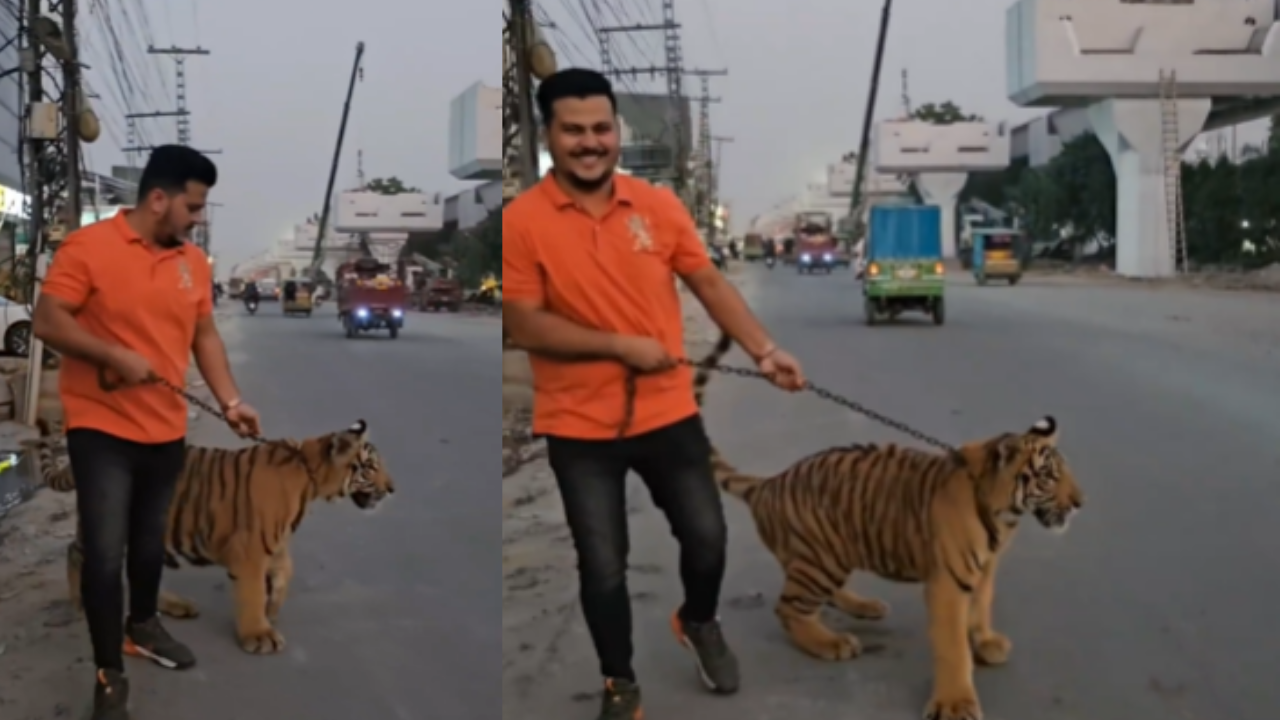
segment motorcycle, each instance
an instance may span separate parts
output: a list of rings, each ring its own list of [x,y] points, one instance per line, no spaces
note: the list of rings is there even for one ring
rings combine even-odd
[[[251,299],[245,301],[245,307],[247,311],[250,315],[255,315],[258,308],[259,301]]]
[[[774,256],[766,257],[765,262],[766,267],[771,270],[774,268],[776,262]]]

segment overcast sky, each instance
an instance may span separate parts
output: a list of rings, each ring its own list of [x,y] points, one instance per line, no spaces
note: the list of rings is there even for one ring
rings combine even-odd
[[[501,69],[498,48],[502,19],[496,2],[437,3],[418,0],[362,0],[356,3],[323,3],[305,0],[119,0],[84,3],[81,33],[87,45],[90,84],[103,97],[97,105],[109,129],[91,150],[92,168],[104,172],[124,159],[117,149],[123,140],[125,111],[172,110],[173,62],[169,58],[145,56],[148,33],[156,45],[205,46],[213,54],[187,60],[193,146],[225,151],[215,159],[221,176],[212,198],[226,206],[215,210],[214,248],[221,270],[265,248],[291,226],[320,209],[357,40],[366,42],[364,83],[357,85],[338,186],[355,184],[356,150],[362,148],[368,177],[395,175],[426,190],[449,192],[463,186],[447,172],[448,103],[476,80],[498,85]],[[112,6],[111,17],[138,88],[128,99],[134,108],[121,108],[117,66],[103,38],[104,18],[89,7]],[[172,142],[176,137],[172,119],[142,121],[152,143]]]
[[[713,108],[713,132],[737,140],[725,148],[721,195],[733,204],[737,229],[757,213],[798,192],[844,152],[857,149],[881,14],[882,0],[676,0],[678,21],[682,24],[686,65],[711,69],[728,68],[730,77],[713,79],[713,92],[725,101]],[[1005,15],[1011,0],[967,0],[963,2],[897,0],[893,9],[877,112],[880,119],[903,114],[901,71],[909,71],[909,98],[914,105],[949,100],[990,120],[1020,122],[1041,112],[1017,108],[1005,98]],[[564,64],[587,64],[598,68],[597,44],[582,31],[578,0],[541,0],[541,5],[557,25],[550,37],[565,48]],[[659,0],[600,0],[608,25],[660,22]],[[641,47],[632,47],[630,39],[619,41],[630,64],[662,63],[658,34],[635,35]],[[645,81],[638,87],[665,91],[665,84]],[[698,94],[696,78],[686,85],[686,94]],[[622,8],[623,22],[611,16],[610,8]]]

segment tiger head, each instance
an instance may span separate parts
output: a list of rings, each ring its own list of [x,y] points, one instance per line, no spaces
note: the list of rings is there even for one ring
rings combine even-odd
[[[394,484],[386,469],[376,448],[370,441],[367,423],[363,420],[359,420],[347,429],[329,436],[327,448],[333,490],[331,497],[350,497],[356,506],[365,510],[372,510],[384,499],[395,491]]]
[[[1059,434],[1057,423],[1053,417],[1045,416],[1024,433],[1003,435],[988,442],[962,448],[960,453],[968,467],[981,470],[974,475],[980,478],[987,507],[996,513],[1018,516],[1031,512],[1044,528],[1065,533],[1073,514],[1083,506],[1084,496],[1057,445]]]

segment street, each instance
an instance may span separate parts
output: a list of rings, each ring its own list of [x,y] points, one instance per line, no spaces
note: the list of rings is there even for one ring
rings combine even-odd
[[[313,505],[291,545],[297,573],[278,626],[289,644],[280,656],[256,657],[244,653],[235,641],[230,583],[221,569],[166,571],[165,586],[197,601],[204,613],[199,619],[166,623],[174,635],[191,645],[200,663],[185,674],[165,671],[140,661],[128,660],[136,720],[244,720],[384,718],[388,720],[490,720],[498,715],[499,699],[489,694],[500,651],[499,581],[490,562],[498,556],[499,539],[493,532],[494,477],[498,475],[492,399],[498,378],[499,318],[410,313],[404,333],[393,342],[384,331],[346,340],[330,304],[309,319],[283,317],[278,304],[266,303],[253,318],[235,303],[223,302],[218,319],[246,401],[260,409],[267,436],[305,437],[343,429],[363,417],[397,485],[397,494],[370,516],[347,501]],[[0,716],[29,720],[75,717],[87,705],[93,675],[83,622],[56,619],[65,596],[63,540],[55,537],[25,549],[9,540],[18,564],[31,554],[31,569],[15,568],[17,601],[37,612],[33,621],[0,633]],[[235,442],[226,428],[203,416],[191,428],[191,442],[229,446]],[[64,502],[67,497],[45,492],[29,505],[35,514],[43,502]],[[6,522],[40,525],[44,516],[28,514]],[[20,613],[7,604],[6,625]],[[65,526],[70,515],[64,510],[56,515]]]
[[[995,624],[1014,641],[1010,665],[978,671],[977,682],[988,720],[1126,720],[1142,717],[1262,719],[1273,717],[1280,695],[1272,670],[1280,665],[1280,625],[1273,622],[1280,554],[1272,511],[1280,500],[1280,413],[1280,324],[1275,321],[1280,296],[1031,276],[1017,287],[975,287],[967,276],[951,281],[947,326],[935,327],[923,316],[905,316],[896,326],[866,327],[852,275],[797,276],[793,269],[741,269],[743,291],[783,345],[801,358],[812,380],[951,443],[1022,430],[1046,413],[1059,419],[1065,453],[1087,495],[1086,507],[1066,537],[1051,537],[1029,522],[1000,570]],[[668,615],[680,601],[675,544],[639,483],[633,489],[631,580],[636,616],[637,664],[649,718],[905,720],[918,717],[930,690],[930,660],[921,590],[858,576],[859,592],[889,601],[891,616],[877,624],[830,618],[881,649],[846,664],[823,664],[789,646],[772,612],[781,574],[757,538],[743,506],[726,497],[731,526],[730,566],[724,589],[723,622],[743,664],[744,690],[732,699],[706,695],[668,629]],[[559,620],[508,627],[505,650],[526,656],[505,672],[504,717],[510,720],[572,720],[594,716],[599,672],[577,607],[569,546],[548,530],[546,548],[557,548],[560,571],[543,567],[542,602]],[[709,389],[708,430],[729,459],[748,471],[773,472],[822,447],[866,441],[910,441],[814,397],[787,397],[753,381],[718,377]],[[509,583],[504,615],[534,615],[530,601]],[[554,493],[539,501],[546,516],[555,514]]]

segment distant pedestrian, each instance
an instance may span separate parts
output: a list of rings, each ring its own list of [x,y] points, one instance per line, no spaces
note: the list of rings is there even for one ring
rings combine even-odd
[[[632,663],[632,616],[626,579],[628,544],[625,479],[631,469],[640,475],[669,521],[680,546],[680,572],[686,598],[672,619],[679,641],[694,654],[702,680],[717,693],[734,693],[739,687],[738,662],[722,636],[717,610],[726,557],[727,528],[710,463],[711,448],[692,394],[692,373],[673,359],[684,356],[682,313],[674,279],[678,275],[715,319],[780,387],[794,391],[804,383],[799,364],[773,342],[731,283],[713,265],[688,212],[672,192],[616,172],[620,144],[614,94],[608,79],[594,71],[571,69],[542,81],[537,99],[554,168],[537,186],[517,198],[503,211],[504,332],[529,353],[534,377],[534,433],[547,436],[549,454],[577,551],[582,606],[606,682],[600,720],[635,720],[641,717],[640,693]],[[631,424],[620,428],[626,406],[626,377],[638,372]]]

